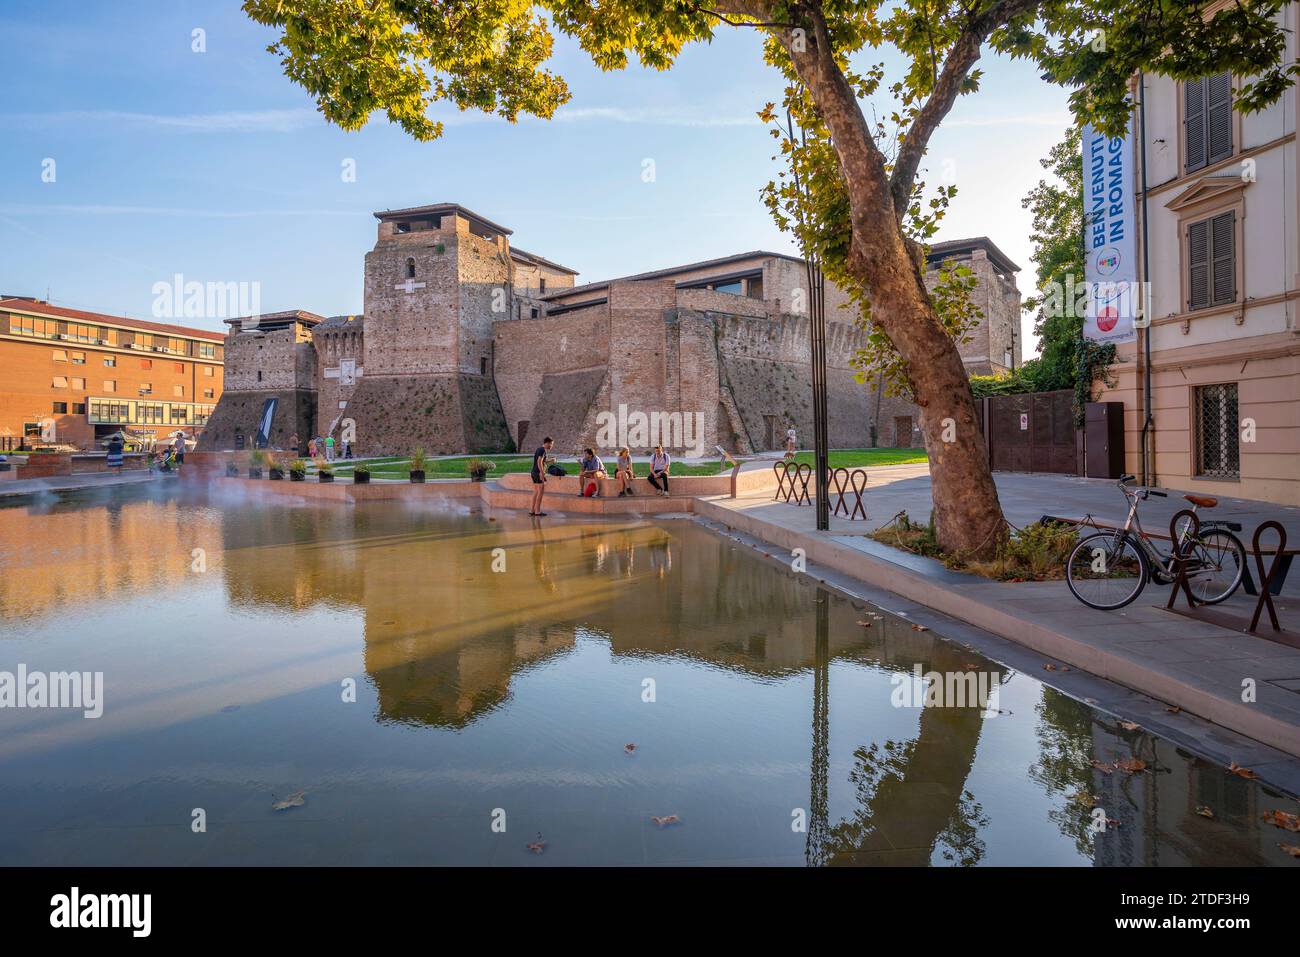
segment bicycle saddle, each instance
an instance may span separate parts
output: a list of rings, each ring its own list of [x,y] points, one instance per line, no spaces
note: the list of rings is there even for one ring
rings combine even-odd
[[[1217,498],[1194,495],[1183,495],[1184,499],[1196,506],[1206,508],[1212,508],[1217,506]]]

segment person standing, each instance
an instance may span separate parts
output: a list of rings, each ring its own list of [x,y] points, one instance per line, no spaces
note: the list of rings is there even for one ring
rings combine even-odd
[[[315,437],[308,440],[308,458],[315,459],[318,453],[317,443]]]
[[[324,440],[325,450],[325,457],[327,461],[332,462],[334,459],[334,451],[335,441],[331,435],[327,435]]]
[[[173,446],[173,460],[178,465],[183,465],[186,449],[186,437],[183,430],[178,430],[174,439]]]
[[[671,458],[662,445],[657,445],[651,458],[650,465],[649,480],[652,486],[656,488],[663,497],[669,496],[669,477]]]
[[[302,452],[300,446],[300,440],[299,436],[296,432],[291,435],[289,444],[296,457],[302,457]]]
[[[107,447],[107,451],[106,464],[108,468],[113,468],[120,469],[123,465],[123,455],[124,443],[120,432],[110,437]]]
[[[786,451],[787,457],[791,457],[795,454],[797,447],[796,431],[794,427],[790,427],[786,432]]]
[[[634,476],[632,462],[629,448],[624,447],[619,450],[617,457],[616,474],[620,487],[619,496],[633,496],[632,484]]]
[[[553,447],[553,439],[548,436],[543,441],[542,445],[535,450],[532,461],[531,472],[533,487],[533,497],[529,515],[535,517],[543,517],[547,514],[541,510],[547,479],[546,473],[548,452]]]

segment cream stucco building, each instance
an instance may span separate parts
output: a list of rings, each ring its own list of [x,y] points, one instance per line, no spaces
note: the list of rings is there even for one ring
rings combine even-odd
[[[1143,152],[1147,163],[1145,206],[1149,229],[1150,326],[1135,343],[1119,346],[1118,384],[1100,398],[1124,403],[1128,471],[1142,475],[1142,433],[1145,420],[1143,335],[1151,335],[1152,414],[1148,479],[1174,489],[1300,505],[1300,254],[1297,242],[1300,202],[1295,138],[1300,100],[1294,87],[1270,108],[1255,114],[1240,113],[1231,101],[1242,80],[1225,73],[1189,83],[1148,75],[1144,79],[1146,141],[1137,127],[1138,191]],[[1281,14],[1289,33],[1286,60],[1296,60],[1300,3],[1290,3]],[[1136,207],[1142,216],[1144,198],[1139,191]]]

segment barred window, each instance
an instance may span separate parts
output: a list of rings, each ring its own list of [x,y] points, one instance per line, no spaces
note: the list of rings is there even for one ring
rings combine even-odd
[[[1188,228],[1188,309],[1194,310],[1231,304],[1236,301],[1235,211],[1228,211],[1208,219],[1193,223]]]
[[[1194,411],[1196,430],[1196,474],[1201,477],[1224,478],[1239,478],[1238,411],[1238,387],[1236,382],[1196,387],[1194,391]]]

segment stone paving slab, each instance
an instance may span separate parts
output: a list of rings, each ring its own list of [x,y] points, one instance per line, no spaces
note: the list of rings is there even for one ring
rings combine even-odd
[[[953,571],[932,560],[903,552],[862,537],[864,522],[833,521],[830,533],[816,531],[814,509],[772,502],[770,490],[731,498],[715,497],[696,500],[695,513],[785,549],[804,547],[807,559],[1023,645],[1048,660],[1062,662],[1156,698],[1285,753],[1300,757],[1300,694],[1270,682],[1300,678],[1300,661],[1294,648],[1204,622],[1193,621],[1162,608],[1168,587],[1149,586],[1137,603],[1118,612],[1100,612],[1076,602],[1063,582],[997,583]],[[1022,511],[1059,514],[1068,499],[1057,476],[1014,477],[1051,480],[1019,506]],[[928,502],[928,476],[917,475],[915,465],[873,470],[873,481],[888,487],[875,473],[893,471],[900,476],[887,484],[896,486],[924,480]],[[1256,701],[1242,702],[1242,688],[1245,679],[1254,681]],[[1053,507],[1043,507],[1045,498],[1055,499]],[[873,518],[888,519],[873,507]]]

